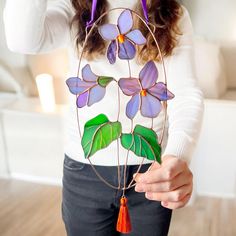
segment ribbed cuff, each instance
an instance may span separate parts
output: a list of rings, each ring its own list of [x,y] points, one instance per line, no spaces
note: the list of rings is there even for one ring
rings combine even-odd
[[[169,135],[166,147],[163,152],[162,155],[162,157],[166,155],[173,155],[179,158],[184,159],[189,165],[190,163],[195,146],[195,141],[191,138],[189,137],[185,134],[181,132],[179,133],[171,134]]]

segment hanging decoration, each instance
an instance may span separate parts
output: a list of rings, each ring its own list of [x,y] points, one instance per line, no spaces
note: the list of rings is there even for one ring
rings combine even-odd
[[[95,21],[95,14],[97,1],[93,0],[91,14],[91,18],[86,27],[91,27],[86,36],[84,44],[85,45],[95,27],[98,27],[98,31],[103,39],[110,42],[108,46],[106,56],[109,63],[115,65],[117,57],[122,60],[127,60],[129,66],[129,60],[134,59],[137,53],[136,48],[148,42],[139,29],[133,29],[133,16],[138,17],[148,29],[154,40],[161,58],[164,74],[165,82],[158,82],[158,70],[154,61],[148,61],[143,67],[139,73],[138,78],[133,77],[129,67],[130,74],[129,78],[115,78],[108,75],[96,75],[88,63],[81,70],[82,78],[79,77],[81,60],[84,52],[84,46],[82,50],[79,62],[78,75],[67,79],[66,83],[70,92],[76,96],[77,118],[79,130],[81,137],[81,143],[84,153],[84,157],[88,159],[97,175],[104,183],[113,188],[122,190],[123,194],[120,200],[120,209],[116,229],[122,233],[127,233],[131,232],[132,228],[128,207],[128,201],[124,191],[134,186],[133,181],[127,186],[119,187],[122,185],[113,186],[99,174],[90,159],[96,152],[107,147],[114,141],[120,142],[123,148],[127,149],[127,159],[129,150],[138,156],[161,163],[161,146],[166,120],[167,100],[174,99],[174,94],[167,89],[167,82],[164,63],[158,43],[152,31],[149,26],[146,0],[141,0],[145,20],[133,10],[125,8],[117,8],[109,10]],[[159,138],[156,132],[151,128],[138,124],[132,129],[130,133],[123,133],[122,129],[122,125],[118,117],[116,121],[112,121],[103,113],[93,117],[85,123],[83,135],[80,130],[78,110],[86,106],[94,106],[103,99],[111,82],[117,83],[117,88],[125,95],[131,97],[126,106],[126,116],[132,121],[138,112],[144,117],[152,119],[157,118],[162,109],[164,109],[165,117],[161,137]],[[123,9],[117,20],[117,25],[108,23],[100,26],[96,25],[108,12]],[[141,162],[139,170],[142,164]]]

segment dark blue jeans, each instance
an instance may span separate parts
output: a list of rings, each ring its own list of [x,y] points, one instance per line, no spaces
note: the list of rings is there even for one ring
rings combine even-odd
[[[120,190],[113,189],[104,184],[95,174],[91,166],[88,164],[76,161],[70,158],[65,154],[63,176],[63,189],[62,212],[63,219],[68,236],[113,236],[124,235],[116,231],[116,225],[119,209],[119,202],[123,192]],[[172,211],[161,206],[160,202],[150,200],[146,199],[144,193],[138,193],[132,188],[126,191],[126,196],[128,199],[128,205],[132,227],[132,232],[125,235],[136,236],[166,236],[168,233]],[[116,186],[118,185],[117,168],[116,166],[95,166],[99,173],[107,180],[111,183]],[[127,166],[126,183],[130,183],[133,175],[138,170],[138,165]],[[145,172],[151,164],[144,164],[139,172]],[[123,183],[123,174],[124,166],[121,166],[121,183]]]

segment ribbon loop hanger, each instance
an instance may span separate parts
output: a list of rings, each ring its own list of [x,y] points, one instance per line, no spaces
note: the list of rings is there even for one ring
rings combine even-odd
[[[91,27],[93,25],[95,18],[95,14],[97,6],[97,0],[92,0],[92,4],[91,15],[90,22],[89,20],[86,24],[86,28]],[[144,16],[147,23],[148,23],[148,17],[147,2],[146,0],[141,0],[142,7]]]
[[[86,28],[89,27],[91,27],[94,22],[95,14],[97,6],[97,0],[92,0],[92,4],[91,15],[90,22],[89,20],[86,24]]]
[[[148,22],[148,14],[147,5],[147,1],[145,0],[141,0],[143,12],[146,22],[147,24]]]

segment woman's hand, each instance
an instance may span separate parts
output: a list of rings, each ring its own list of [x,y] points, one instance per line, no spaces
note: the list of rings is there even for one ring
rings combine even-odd
[[[161,165],[156,162],[152,164],[154,165],[151,170],[145,173],[141,173],[137,174],[134,178],[136,182],[135,190],[138,192],[145,192],[146,198],[152,200],[161,201],[162,206],[171,209],[175,209],[180,208],[186,205],[190,198],[192,193],[193,183],[193,176],[186,162],[174,156],[168,155],[164,157],[163,156]]]

